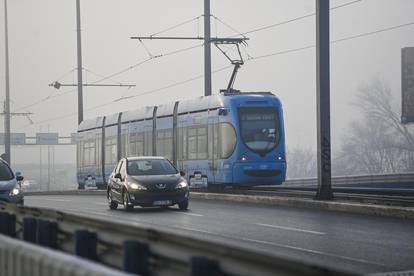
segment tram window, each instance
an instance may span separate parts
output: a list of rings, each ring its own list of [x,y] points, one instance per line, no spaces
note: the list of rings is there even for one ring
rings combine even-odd
[[[232,125],[228,123],[220,123],[219,127],[219,131],[220,139],[219,138],[220,145],[219,150],[220,148],[220,157],[224,159],[224,158],[228,158],[233,153],[236,143],[236,134],[234,129]]]
[[[144,134],[140,133],[132,133],[134,134],[130,134],[129,149],[129,155],[134,156],[139,156],[144,154],[144,146],[143,148],[144,140]]]
[[[83,166],[90,166],[95,164],[95,144],[94,139],[91,143],[91,141],[87,141],[83,143]]]
[[[165,157],[170,160],[172,160],[172,130],[165,130],[164,143],[164,157]]]
[[[204,125],[203,127],[200,127],[188,129],[188,158],[191,159],[207,159],[207,129]]]
[[[101,161],[100,163],[101,157],[101,135],[99,134],[97,134],[96,139],[96,154],[95,165],[97,165],[97,168],[100,169],[101,167]]]
[[[193,130],[195,129],[189,129],[188,134],[188,159],[197,159],[197,141],[196,132]]]
[[[105,164],[113,164],[117,162],[117,142],[116,137],[109,137],[111,138],[107,138],[105,142]]]

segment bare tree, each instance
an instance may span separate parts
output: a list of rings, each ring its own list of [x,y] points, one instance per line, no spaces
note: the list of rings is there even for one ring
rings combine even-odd
[[[356,102],[354,104],[363,114],[362,119],[352,122],[348,130],[343,139],[341,153],[334,161],[333,170],[335,174],[351,174],[404,172],[414,170],[414,136],[407,126],[400,123],[398,109],[393,104],[393,100],[390,88],[382,80],[375,79],[370,83],[360,87]]]
[[[316,153],[310,149],[295,148],[292,150],[287,149],[288,170],[287,168],[288,178],[297,178],[316,177]]]

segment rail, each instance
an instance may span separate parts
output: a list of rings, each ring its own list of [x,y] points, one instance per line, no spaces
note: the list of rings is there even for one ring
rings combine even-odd
[[[142,275],[192,275],[196,276],[212,275],[320,275],[352,275],[346,272],[334,270],[321,266],[289,259],[283,256],[273,255],[233,245],[229,243],[221,243],[212,240],[200,239],[166,230],[162,231],[126,223],[119,223],[42,208],[31,208],[11,205],[0,201],[0,230],[9,235],[71,253],[75,253],[109,266]]]
[[[391,174],[383,174],[361,175],[339,176],[332,177],[332,186],[362,184],[362,185],[385,184],[391,188],[396,183],[404,184],[409,185],[414,188],[414,173],[395,173]],[[318,179],[314,178],[298,178],[294,179],[289,179],[284,182],[284,185],[290,185],[288,186],[297,185],[316,185]]]

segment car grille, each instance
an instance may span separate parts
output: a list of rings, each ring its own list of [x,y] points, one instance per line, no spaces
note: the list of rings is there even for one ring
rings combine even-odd
[[[7,190],[0,190],[0,194],[6,194],[10,191]]]

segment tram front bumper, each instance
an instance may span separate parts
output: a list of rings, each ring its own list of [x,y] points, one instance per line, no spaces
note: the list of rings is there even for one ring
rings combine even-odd
[[[242,185],[274,185],[281,184],[285,180],[286,168],[286,162],[239,162],[234,164],[233,169],[233,182]]]

